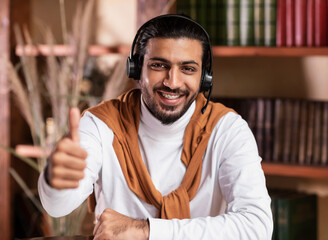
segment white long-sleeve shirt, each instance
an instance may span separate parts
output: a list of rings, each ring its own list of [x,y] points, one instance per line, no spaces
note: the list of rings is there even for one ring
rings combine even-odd
[[[80,183],[78,189],[59,190],[53,189],[46,183],[42,172],[39,179],[38,185],[41,202],[48,213],[54,217],[58,217],[68,214],[76,208],[92,193],[94,185],[97,202],[95,214],[101,214],[105,208],[110,208],[133,218],[149,219],[150,227],[150,240],[173,239],[216,239],[231,240],[244,239],[271,239],[273,226],[270,205],[271,200],[268,194],[255,140],[246,122],[238,115],[232,112],[228,113],[219,120],[212,133],[206,150],[203,157],[202,175],[200,184],[196,195],[190,202],[191,219],[180,220],[176,219],[170,220],[156,219],[157,209],[136,196],[128,187],[112,145],[113,139],[113,133],[107,125],[90,112],[86,112],[80,122],[81,145],[88,153],[85,177]],[[184,131],[195,109],[195,102],[182,117],[171,125],[163,125],[152,115],[141,100],[140,122],[138,134],[140,151],[144,162],[155,186],[164,196],[177,188],[181,184],[186,168],[181,159]]]

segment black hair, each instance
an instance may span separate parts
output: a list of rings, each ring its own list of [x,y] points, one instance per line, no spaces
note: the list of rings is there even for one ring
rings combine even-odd
[[[182,17],[177,16],[173,16],[161,18],[155,18],[147,23],[142,29],[136,42],[136,49],[135,53],[139,56],[139,64],[140,69],[142,68],[143,60],[146,51],[146,47],[149,39],[156,38],[171,38],[175,39],[182,38],[186,38],[198,40],[201,42],[203,51],[202,62],[203,69],[209,66],[209,53],[210,45],[207,33],[199,26],[192,20],[182,15]]]

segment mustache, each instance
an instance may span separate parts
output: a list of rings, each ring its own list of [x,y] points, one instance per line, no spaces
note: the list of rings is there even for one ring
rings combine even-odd
[[[189,91],[185,90],[181,90],[180,88],[174,89],[172,89],[166,86],[162,86],[160,87],[156,87],[153,89],[155,93],[157,91],[162,91],[175,94],[185,95],[189,95]]]

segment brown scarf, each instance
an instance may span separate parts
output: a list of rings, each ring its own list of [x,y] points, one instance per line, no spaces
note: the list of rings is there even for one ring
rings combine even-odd
[[[113,147],[119,161],[126,181],[131,191],[146,202],[155,206],[158,210],[158,217],[165,219],[179,218],[178,219],[190,218],[190,210],[189,203],[195,196],[201,180],[202,162],[202,158],[207,146],[212,131],[219,119],[228,112],[233,110],[225,107],[221,104],[215,104],[210,102],[204,114],[201,114],[201,109],[204,105],[206,101],[203,94],[199,94],[196,100],[196,109],[185,130],[183,148],[181,160],[186,166],[186,172],[181,184],[178,188],[167,195],[163,197],[155,187],[141,157],[138,141],[139,115],[140,109],[140,98],[141,94],[140,90],[132,90],[125,94],[114,100],[105,102],[88,110],[107,124],[114,134]]]

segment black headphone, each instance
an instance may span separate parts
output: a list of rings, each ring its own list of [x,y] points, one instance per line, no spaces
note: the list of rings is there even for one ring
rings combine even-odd
[[[208,43],[209,49],[208,48],[209,54],[209,65],[206,69],[206,64],[202,64],[205,66],[202,70],[201,84],[200,88],[200,92],[204,92],[209,91],[206,104],[202,110],[203,114],[208,104],[212,89],[213,83],[212,65],[213,59],[212,49],[211,48],[209,35],[206,31],[200,24],[186,16],[174,14],[167,14],[165,15],[161,15],[151,19],[143,24],[138,30],[133,41],[129,57],[127,59],[126,68],[127,76],[136,80],[140,80],[141,70],[141,65],[139,61],[139,54],[134,54],[135,46],[140,34],[145,27],[150,23],[156,20],[166,18],[178,18],[187,20],[197,26],[202,30],[206,37]]]

